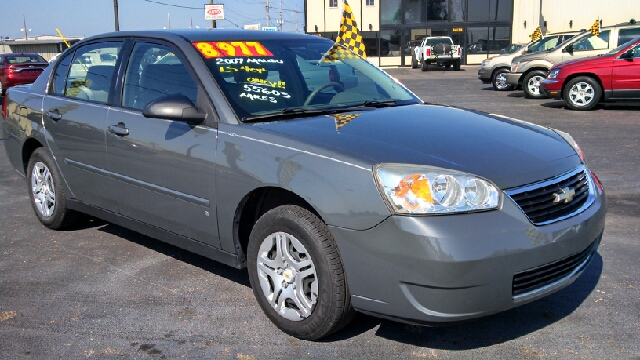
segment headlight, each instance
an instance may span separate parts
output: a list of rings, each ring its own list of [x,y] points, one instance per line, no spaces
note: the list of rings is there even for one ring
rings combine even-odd
[[[552,79],[557,77],[557,76],[560,71],[560,69],[555,69],[553,70],[549,73],[549,74],[548,78]]]
[[[380,164],[374,169],[375,179],[382,196],[392,212],[399,214],[447,214],[495,209],[499,206],[501,198],[499,189],[489,181],[470,174],[429,166],[394,164]]]
[[[581,149],[577,143],[571,135],[565,132],[555,129],[552,130],[555,132],[563,138],[576,152],[579,156],[583,163],[585,163],[585,157]]]
[[[481,67],[485,67],[489,64],[492,59],[491,57],[489,58],[488,58],[482,61],[481,66]]]
[[[519,62],[515,62],[517,63],[512,63],[511,66],[510,72],[513,73],[517,72],[517,70],[519,66]]]

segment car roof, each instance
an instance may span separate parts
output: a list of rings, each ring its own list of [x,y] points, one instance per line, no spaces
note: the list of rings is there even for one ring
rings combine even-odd
[[[85,39],[81,42],[91,41],[96,39],[113,38],[144,37],[165,39],[172,41],[176,41],[181,38],[190,42],[206,41],[257,40],[300,39],[309,39],[309,37],[321,38],[316,36],[287,32],[277,32],[253,30],[235,29],[213,29],[209,30],[195,29],[167,29],[169,30],[141,31],[124,31],[112,32],[94,36]]]

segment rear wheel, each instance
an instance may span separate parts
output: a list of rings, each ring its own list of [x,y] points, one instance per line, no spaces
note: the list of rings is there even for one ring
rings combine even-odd
[[[578,77],[571,80],[565,85],[563,96],[568,107],[573,110],[590,110],[597,105],[602,95],[602,89],[599,83],[594,78],[582,76],[584,77]]]
[[[424,71],[428,71],[428,64],[426,60],[423,60],[421,66],[421,70]]]
[[[0,82],[0,96],[4,96],[4,91],[5,91],[1,81]]]
[[[418,67],[418,63],[415,52],[412,54],[411,67],[413,69],[419,68]]]
[[[539,89],[541,81],[546,78],[547,74],[545,71],[535,70],[526,75],[523,82],[523,89],[527,98],[544,98],[545,96],[541,94]]]
[[[453,67],[454,71],[460,71],[460,61],[459,59],[455,61],[454,60]]]
[[[510,72],[508,69],[499,69],[493,74],[492,79],[492,83],[494,90],[499,91],[512,90],[513,86],[507,83],[506,75]]]
[[[445,68],[450,68],[451,67],[451,63],[446,63],[445,66]]]
[[[329,335],[346,325],[354,315],[342,262],[336,245],[326,225],[312,213],[298,206],[286,205],[268,211],[257,221],[251,233],[247,252],[248,260],[249,278],[255,295],[261,308],[273,323],[286,333],[302,339],[313,340]]]
[[[30,159],[27,169],[27,174],[29,182],[29,193],[32,206],[40,222],[49,228],[56,230],[65,228],[75,223],[78,214],[67,208],[66,201],[60,175],[53,159],[47,150],[41,147],[35,150]]]

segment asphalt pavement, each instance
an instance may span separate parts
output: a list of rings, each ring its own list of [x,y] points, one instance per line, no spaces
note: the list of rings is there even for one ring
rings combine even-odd
[[[280,332],[263,314],[252,294],[246,270],[234,269],[94,218],[69,231],[50,231],[39,223],[30,206],[26,180],[11,168],[4,149],[4,138],[0,138],[0,359],[33,358],[215,358],[226,359],[303,358],[458,359],[462,358],[521,359],[640,359],[640,103],[603,105],[588,113],[567,110],[560,101],[524,99],[522,91],[497,92],[477,79],[477,66],[467,66],[458,72],[433,67],[427,72],[408,68],[386,69],[426,102],[440,103],[507,116],[566,131],[574,137],[586,155],[589,166],[605,186],[609,207],[605,231],[598,255],[575,283],[549,297],[490,317],[451,326],[434,328],[406,325],[359,314],[347,328],[320,342],[302,341]]]

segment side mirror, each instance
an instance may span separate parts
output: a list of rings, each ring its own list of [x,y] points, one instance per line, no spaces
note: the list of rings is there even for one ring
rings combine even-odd
[[[189,98],[181,94],[173,94],[158,98],[147,105],[142,112],[143,116],[149,118],[157,118],[177,121],[181,121],[195,124],[199,124],[203,122],[205,118],[205,114],[200,112],[191,101]]]
[[[570,44],[568,45],[562,49],[562,52],[565,53],[573,54],[573,49],[574,51],[573,44]]]
[[[633,49],[630,49],[624,53],[620,55],[620,59],[633,60],[634,56],[634,52]]]

